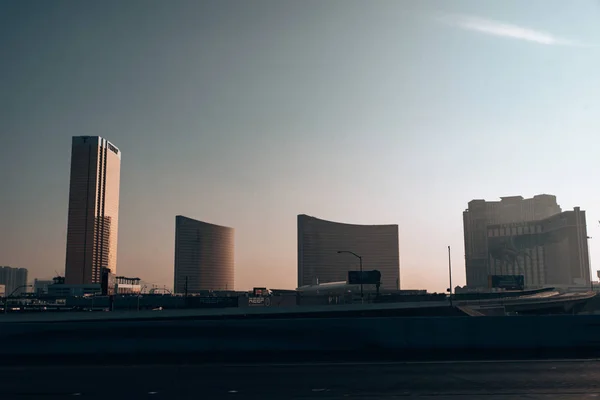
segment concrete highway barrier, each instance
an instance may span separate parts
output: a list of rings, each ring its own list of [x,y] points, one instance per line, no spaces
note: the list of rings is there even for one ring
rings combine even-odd
[[[559,351],[567,355],[593,354],[600,353],[600,316],[561,316],[484,317],[336,318],[324,319],[320,318],[261,320],[221,320],[94,321],[19,323],[0,324],[0,360],[17,360],[21,357],[53,359],[58,362],[64,357],[87,358],[101,355],[115,358],[128,355],[160,357],[164,355],[187,357],[192,355],[197,359],[202,359],[203,355],[214,357],[245,356],[258,357],[269,354],[343,354],[347,355],[386,354],[396,357],[426,355],[431,356],[449,354],[475,355],[493,352],[500,354],[529,354],[533,352],[539,356]]]

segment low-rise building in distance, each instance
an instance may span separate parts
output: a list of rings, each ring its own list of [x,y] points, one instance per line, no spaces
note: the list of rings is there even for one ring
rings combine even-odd
[[[115,284],[114,293],[119,294],[139,294],[141,291],[140,278],[129,278],[121,276],[115,277]]]
[[[98,295],[102,294],[102,288],[100,283],[96,284],[55,284],[48,286],[48,296],[53,297],[64,297],[77,296],[94,295]]]
[[[43,296],[48,294],[48,286],[53,284],[55,282],[52,280],[47,280],[35,279],[33,285],[33,294],[37,296]]]

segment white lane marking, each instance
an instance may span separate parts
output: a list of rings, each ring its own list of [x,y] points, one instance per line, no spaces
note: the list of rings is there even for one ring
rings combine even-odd
[[[327,390],[323,388],[319,388],[317,389],[312,389],[312,392],[322,392]]]
[[[150,395],[154,395],[158,393],[159,392],[151,391],[147,393]]]
[[[236,390],[229,390],[228,393],[238,393],[238,391]]]

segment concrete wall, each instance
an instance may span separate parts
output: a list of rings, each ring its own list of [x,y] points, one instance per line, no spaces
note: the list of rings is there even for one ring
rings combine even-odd
[[[258,320],[217,320],[99,321],[42,323],[3,323],[0,330],[0,358],[15,355],[59,356],[99,354],[151,353],[158,357],[161,353],[178,354],[256,354],[280,352],[310,352],[317,353],[332,352],[354,354],[358,352],[383,352],[400,354],[407,351],[463,351],[476,353],[485,350],[578,349],[600,349],[600,316],[536,316],[526,317],[343,318]]]

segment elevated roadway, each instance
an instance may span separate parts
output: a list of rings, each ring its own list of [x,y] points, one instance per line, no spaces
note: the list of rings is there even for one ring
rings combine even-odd
[[[450,301],[434,301],[387,303],[330,305],[281,307],[258,306],[225,308],[147,311],[85,312],[52,312],[0,314],[0,324],[14,322],[42,322],[112,320],[187,319],[235,319],[316,318],[371,316],[450,316],[473,315],[462,311],[467,308],[475,311],[492,307],[502,306],[508,311],[542,312],[547,309],[567,311],[592,299],[596,294],[595,292],[575,293],[561,293],[556,291],[506,298],[475,300],[454,300],[452,305],[461,307],[453,311],[449,309]]]
[[[551,310],[555,312],[567,312],[570,310],[575,310],[578,305],[580,309],[587,302],[596,296],[596,292],[585,292],[563,293],[556,291],[551,291],[528,295],[498,299],[494,299],[459,301],[454,302],[458,305],[467,306],[474,310],[482,309],[497,306],[502,306],[508,311],[515,312],[544,313],[545,310]]]
[[[34,313],[21,313],[0,314],[0,324],[15,322],[21,323],[25,322],[96,321],[120,320],[177,319],[214,319],[263,318],[267,319],[276,318],[319,318],[369,315],[394,314],[400,316],[409,314],[413,316],[425,315],[432,310],[442,310],[443,314],[437,315],[449,315],[453,313],[449,308],[449,301],[423,302],[372,304],[359,304],[277,307],[267,307],[263,306],[226,308],[147,311],[88,312]],[[454,315],[463,315],[458,312]]]

